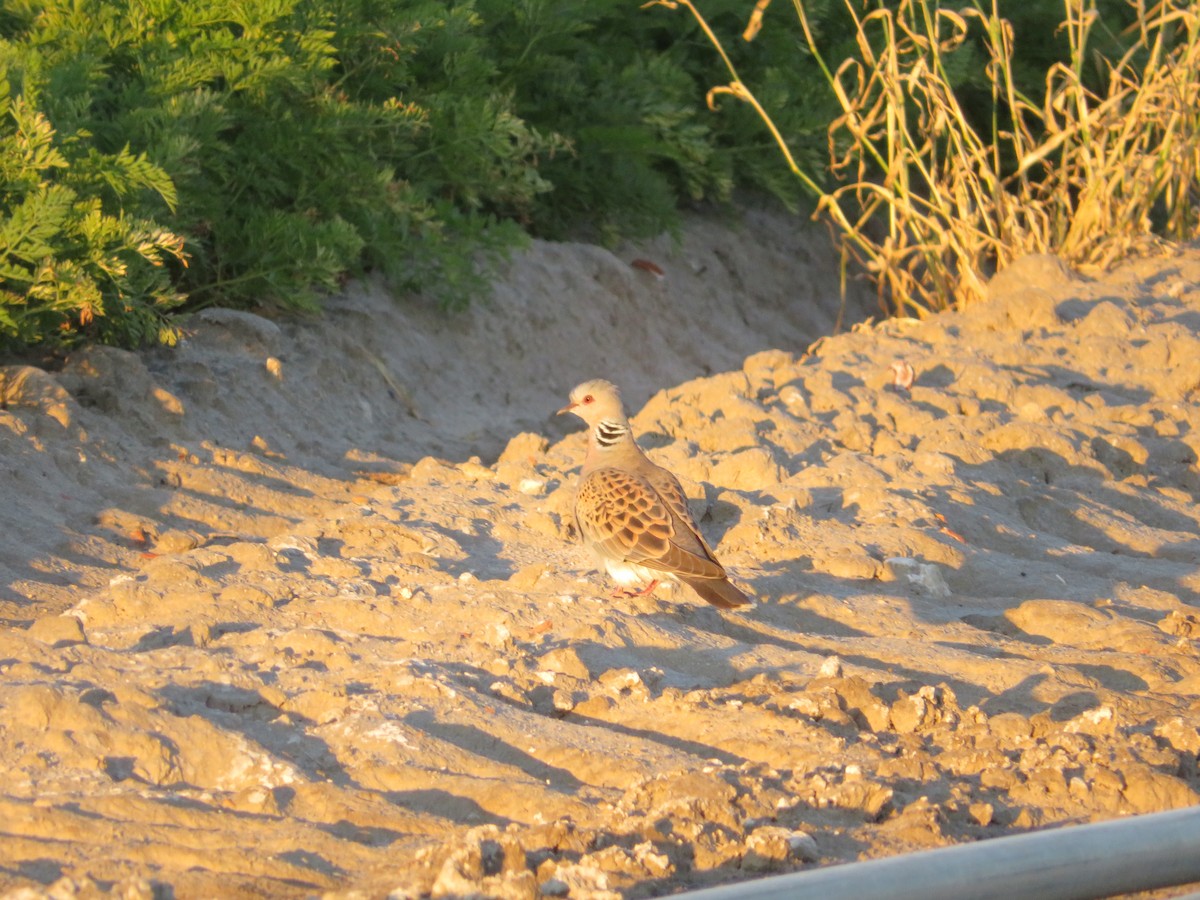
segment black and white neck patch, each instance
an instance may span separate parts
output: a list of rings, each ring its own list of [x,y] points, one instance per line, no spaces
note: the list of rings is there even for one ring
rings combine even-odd
[[[598,445],[602,447],[610,447],[621,441],[628,433],[628,427],[619,421],[609,420],[603,420],[595,427],[595,438]]]

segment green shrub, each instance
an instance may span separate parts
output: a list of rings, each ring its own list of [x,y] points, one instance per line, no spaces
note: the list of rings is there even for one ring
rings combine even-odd
[[[19,99],[10,99],[6,84],[0,81],[0,345],[67,344],[86,338],[111,343],[136,344],[151,340],[174,344],[178,333],[166,316],[183,301],[173,285],[166,263],[182,260],[182,239],[154,223],[104,209],[104,195],[119,202],[142,192],[155,193],[165,205],[173,204],[174,192],[163,171],[122,147],[116,154],[100,154],[93,148],[72,167],[54,144],[55,133],[46,118]]]
[[[535,128],[558,133],[570,140],[571,153],[554,153],[539,169],[555,190],[537,196],[528,225],[535,234],[557,237],[585,232],[609,241],[619,237],[655,233],[676,224],[679,204],[694,201],[726,201],[738,185],[773,192],[792,203],[800,197],[794,182],[779,171],[771,143],[740,109],[723,118],[710,115],[700,103],[717,71],[698,28],[677,33],[670,18],[642,10],[628,0],[478,0],[504,84],[512,89],[516,112]],[[783,115],[784,128],[811,147],[813,160],[823,148],[824,130],[834,107],[789,102],[807,94],[820,98],[820,72],[794,69],[784,65],[793,58],[794,36],[776,33],[746,55],[745,64],[767,86]],[[717,0],[709,5],[714,15],[732,21],[746,10],[743,0]]]
[[[3,58],[11,85],[5,96],[45,124],[43,145],[53,160],[40,168],[45,188],[67,188],[127,225],[131,246],[183,259],[174,235],[184,236],[187,266],[159,267],[151,279],[129,262],[129,284],[154,292],[155,304],[133,303],[131,308],[162,313],[186,293],[191,308],[212,303],[312,308],[319,294],[368,267],[385,271],[399,288],[422,289],[449,305],[463,302],[483,283],[472,262],[478,251],[497,253],[520,240],[519,226],[498,219],[497,212],[514,217],[550,186],[536,171],[538,156],[556,147],[513,115],[509,98],[494,86],[495,76],[470,5],[373,3],[367,0],[321,3],[288,0],[106,3],[97,0],[9,3],[3,26]],[[74,288],[26,292],[5,273],[5,334],[20,341],[49,339],[44,328],[33,329],[28,309],[75,310],[77,324],[103,323],[77,336],[132,344],[152,334],[139,312],[138,324],[118,325],[114,317],[131,304],[101,301],[116,289],[71,278]],[[56,206],[38,205],[13,184],[0,202],[49,219],[39,225],[59,232],[43,261],[66,280],[72,256],[96,253],[95,239],[68,225],[62,191],[49,192]],[[24,294],[18,332],[11,298]],[[169,232],[176,243],[155,244],[155,235]]]
[[[79,79],[64,92],[69,110],[47,95],[49,113],[78,118],[102,146],[115,141],[131,141],[171,175],[181,196],[178,211],[166,221],[187,236],[191,264],[181,287],[204,302],[277,304],[310,307],[318,294],[367,265],[384,269],[404,287],[431,287],[433,274],[465,276],[470,248],[495,226],[483,205],[491,200],[516,205],[547,186],[529,175],[545,141],[524,131],[493,90],[473,33],[478,28],[467,8],[447,12],[445,4],[307,3],[296,0],[205,0],[183,4],[50,3],[34,24],[44,63],[64,80]],[[426,80],[436,58],[440,80]],[[512,242],[512,230],[497,239]]]

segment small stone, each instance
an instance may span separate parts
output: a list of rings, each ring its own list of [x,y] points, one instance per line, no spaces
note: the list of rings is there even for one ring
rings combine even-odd
[[[653,844],[647,841],[634,847],[634,855],[638,862],[654,877],[663,877],[674,873],[674,867],[668,855],[660,852],[656,852]]]
[[[588,718],[598,718],[603,719],[616,705],[615,701],[604,695],[591,696],[575,705],[571,711],[577,715]]]
[[[546,480],[539,478],[524,478],[517,485],[519,491],[524,494],[532,496],[540,494],[544,492],[546,485]]]
[[[1113,708],[1105,706],[1086,710],[1065,724],[1064,729],[1067,733],[1079,733],[1097,735],[1110,735],[1115,732],[1116,726]]]
[[[922,696],[901,696],[893,705],[890,712],[890,720],[893,728],[899,733],[913,733],[926,724],[929,718],[928,702]]]
[[[1027,807],[1023,807],[1018,813],[1011,824],[1012,829],[1034,829],[1042,823],[1042,817],[1040,811]]]
[[[843,672],[841,660],[838,656],[834,655],[829,657],[823,661],[818,671],[818,676],[826,678],[835,678],[842,677]]]
[[[531,465],[538,459],[543,456],[549,443],[547,438],[536,433],[524,432],[515,436],[510,440],[498,459],[498,463]]]
[[[936,564],[921,562],[912,558],[895,557],[884,560],[889,576],[887,580],[906,580],[930,596],[938,598],[949,598],[952,592]]]
[[[260,786],[254,786],[243,789],[227,796],[221,801],[221,805],[225,808],[256,815],[262,815],[279,816],[281,812],[274,792]]]
[[[994,815],[994,808],[992,804],[984,802],[971,803],[968,809],[968,814],[973,821],[980,826],[986,827],[993,821]]]
[[[1004,792],[1010,791],[1020,783],[1020,778],[1016,773],[1009,769],[997,767],[983,769],[979,776],[981,788],[992,789]]]
[[[591,680],[591,673],[580,657],[577,651],[572,647],[561,647],[547,653],[540,660],[540,664],[544,669],[586,681]]]
[[[462,871],[461,861],[453,854],[444,864],[433,884],[430,893],[433,898],[477,896],[478,892],[476,888],[481,873],[471,873],[476,877],[470,877]]]
[[[1003,739],[1026,738],[1032,736],[1033,726],[1029,719],[1019,713],[1009,712],[991,716],[988,721],[988,728],[991,733]]]
[[[1194,754],[1200,754],[1200,732],[1195,725],[1178,716],[1163,722],[1154,728],[1154,734],[1168,742],[1177,751],[1188,752]]]
[[[787,708],[796,712],[814,719],[819,719],[822,715],[822,708],[818,699],[808,694],[802,694],[789,701]]]
[[[751,871],[776,869],[791,861],[813,862],[819,858],[819,851],[815,840],[807,832],[775,826],[762,826],[754,829],[746,839],[747,852],[742,861],[742,868]]]
[[[820,857],[818,844],[814,838],[806,832],[797,830],[792,832],[787,838],[791,855],[794,858],[807,863],[817,862]]]
[[[473,457],[468,460],[459,464],[458,469],[469,481],[485,481],[495,478],[495,472],[487,466],[483,465],[478,457]]]
[[[497,622],[490,622],[484,628],[483,636],[485,643],[492,647],[501,648],[509,644],[512,638],[511,630],[505,624]]]
[[[154,552],[160,554],[182,553],[197,548],[201,543],[201,538],[195,533],[173,529],[160,534],[154,546]]]
[[[819,569],[836,578],[850,580],[870,580],[879,578],[883,570],[883,566],[876,560],[864,554],[838,554],[819,560]]]
[[[249,585],[237,585],[230,585],[222,589],[218,596],[222,604],[244,603],[257,606],[269,606],[274,602],[270,593],[260,588]]]
[[[642,680],[637,671],[629,668],[607,670],[599,676],[599,681],[602,686],[617,691],[632,690],[642,686]]]
[[[44,643],[59,647],[88,643],[82,623],[78,617],[69,614],[44,616],[36,620],[29,628],[27,633],[32,637]]]
[[[799,389],[792,385],[788,385],[781,389],[779,395],[779,399],[791,410],[807,406],[804,395]]]
[[[741,864],[742,869],[748,871],[764,871],[779,868],[790,856],[789,830],[776,826],[766,826],[755,829],[746,839],[746,851]]]

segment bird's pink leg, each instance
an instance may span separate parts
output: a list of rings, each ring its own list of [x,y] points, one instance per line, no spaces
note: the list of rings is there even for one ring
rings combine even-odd
[[[634,590],[622,588],[616,589],[612,595],[615,598],[627,598],[643,596],[653,591],[660,581],[655,579],[640,590]]]

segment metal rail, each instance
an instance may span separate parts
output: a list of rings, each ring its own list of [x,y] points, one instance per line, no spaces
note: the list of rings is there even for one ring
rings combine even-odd
[[[883,859],[838,865],[678,894],[673,900],[896,900],[1084,900],[1200,882],[1200,806],[1165,812],[997,838]]]

